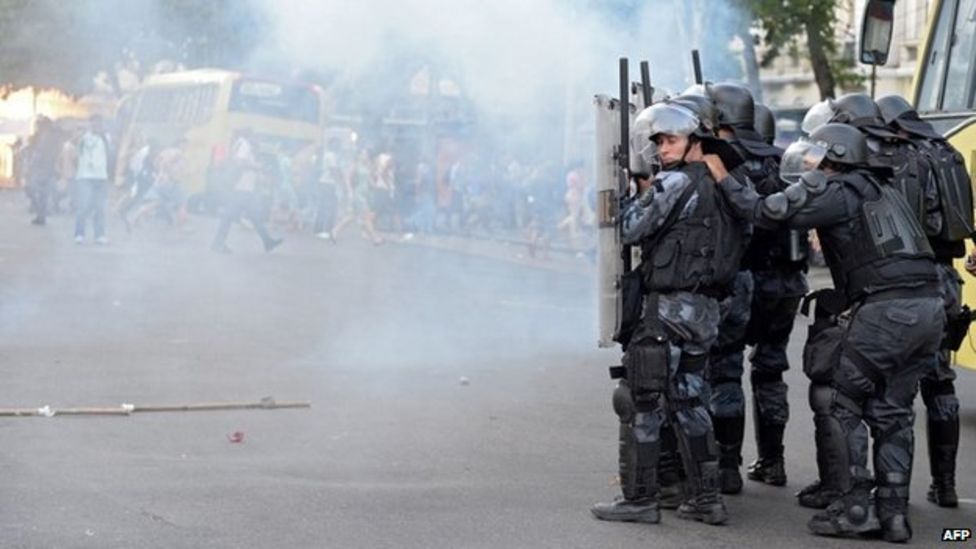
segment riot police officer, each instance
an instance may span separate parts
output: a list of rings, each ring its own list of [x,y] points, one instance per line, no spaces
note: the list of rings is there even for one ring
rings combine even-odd
[[[677,509],[680,517],[712,524],[726,523],[728,513],[718,489],[718,457],[711,420],[706,405],[707,386],[703,378],[708,352],[716,336],[719,317],[718,301],[737,269],[719,252],[733,238],[740,238],[730,227],[732,218],[704,162],[700,142],[711,137],[693,111],[678,103],[666,100],[645,109],[635,122],[635,131],[643,125],[654,145],[643,150],[656,156],[664,168],[644,191],[625,206],[623,217],[623,241],[642,247],[641,279],[644,294],[640,322],[626,344],[622,367],[614,373],[621,379],[614,393],[614,408],[620,419],[620,472],[622,496],[610,503],[597,503],[591,510],[598,519],[659,523],[658,464],[661,425],[669,421],[676,433],[688,482],[687,500]]]
[[[830,122],[848,124],[858,129],[865,137],[869,152],[868,164],[891,171],[891,175],[886,182],[896,187],[903,195],[914,213],[924,224],[927,208],[926,197],[923,192],[927,185],[924,180],[928,171],[928,166],[917,154],[908,140],[889,129],[878,106],[868,95],[861,93],[850,93],[835,99],[828,99],[812,107],[805,116],[801,128],[809,134],[825,123]]]
[[[710,362],[711,406],[717,441],[721,452],[720,463],[723,493],[741,492],[742,483],[738,468],[741,461],[745,408],[741,382],[743,371],[743,350],[746,344],[755,346],[750,356],[754,422],[758,457],[748,470],[749,479],[777,486],[786,485],[783,438],[789,414],[787,386],[781,374],[789,368],[786,350],[800,300],[807,292],[805,255],[806,235],[782,226],[774,230],[754,229],[737,280],[737,288],[743,289],[734,293],[729,313],[720,327],[719,342]],[[783,151],[768,144],[754,128],[755,108],[753,97],[747,88],[736,84],[708,85],[707,90],[719,113],[719,135],[731,143],[746,161],[731,172],[740,181],[749,180],[760,195],[765,196],[782,190],[784,186],[779,177],[779,158]]]
[[[938,348],[945,319],[933,254],[921,226],[900,193],[880,182],[874,173],[865,169],[869,149],[863,135],[850,125],[829,123],[814,131],[801,154],[810,169],[797,184],[764,199],[729,177],[720,184],[728,199],[760,224],[779,222],[801,229],[817,228],[835,287],[842,290],[853,312],[840,349],[840,358],[831,383],[834,393],[829,413],[834,425],[825,443],[838,446],[837,453],[867,454],[867,441],[856,435],[862,418],[869,424],[874,442],[874,481],[864,467],[854,466],[838,474],[843,496],[812,518],[808,526],[815,533],[825,535],[864,534],[880,530],[888,541],[907,541],[912,536],[907,514],[913,447],[913,402],[919,380],[932,365],[931,358]]]
[[[953,259],[965,256],[965,240],[972,237],[972,194],[971,183],[960,155],[930,124],[920,119],[913,107],[903,97],[892,95],[878,99],[877,104],[881,114],[890,128],[917,145],[915,154],[931,158],[929,164],[932,168],[924,182],[923,195],[936,200],[926,200],[926,215],[923,224],[934,252],[948,319],[947,332],[950,325],[958,325],[963,333],[968,328],[969,319],[962,307],[961,296],[962,280],[953,267]],[[926,498],[942,507],[957,507],[958,499],[955,489],[955,465],[959,442],[959,402],[954,388],[955,373],[950,366],[951,334],[947,333],[936,358],[937,366],[921,379],[920,389],[927,413],[927,442],[932,482]]]

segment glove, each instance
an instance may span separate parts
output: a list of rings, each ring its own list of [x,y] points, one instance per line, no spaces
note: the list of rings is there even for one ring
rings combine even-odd
[[[640,194],[638,201],[639,206],[645,208],[649,206],[653,200],[654,193],[652,188],[649,188]]]

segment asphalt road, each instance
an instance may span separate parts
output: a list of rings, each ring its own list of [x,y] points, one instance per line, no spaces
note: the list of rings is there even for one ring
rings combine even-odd
[[[805,532],[810,511],[796,506],[793,493],[815,477],[812,425],[802,372],[790,371],[792,418],[787,433],[788,487],[776,488],[748,483],[742,495],[726,499],[733,519],[723,528],[684,522],[668,512],[658,526],[602,523],[589,516],[591,503],[615,496],[616,419],[610,408],[611,383],[604,367],[617,361],[616,352],[597,350],[591,273],[582,261],[554,259],[544,264],[518,257],[520,250],[495,243],[441,240],[371,247],[350,230],[337,245],[295,235],[271,255],[261,252],[257,238],[240,227],[232,232],[233,255],[214,255],[206,249],[216,223],[195,218],[184,233],[151,224],[126,237],[118,223],[110,225],[111,246],[75,246],[67,218],[54,218],[46,228],[30,227],[20,195],[0,194],[0,373],[3,379],[0,407],[108,406],[274,398],[312,401],[312,409],[137,414],[127,417],[0,418],[0,547],[72,548],[561,547],[838,547],[880,543],[817,538]],[[928,478],[923,425],[917,426],[919,455],[911,489],[915,546],[938,545],[944,527],[976,527],[976,372],[960,372],[958,389],[963,401],[963,438],[959,473],[960,509],[941,510],[923,500]],[[750,424],[747,428],[746,462],[755,457]],[[804,329],[801,323],[791,349],[795,361]],[[243,443],[229,442],[229,433],[243,432]]]

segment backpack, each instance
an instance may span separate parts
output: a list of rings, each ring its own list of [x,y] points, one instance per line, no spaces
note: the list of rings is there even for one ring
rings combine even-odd
[[[924,226],[926,222],[927,211],[924,190],[925,182],[924,178],[929,169],[927,162],[917,154],[916,150],[909,142],[901,141],[886,140],[880,142],[880,153],[884,167],[892,169],[893,174],[891,180],[892,186],[899,191],[907,203],[913,214]]]
[[[947,242],[959,242],[970,237],[974,231],[973,195],[971,178],[966,168],[962,155],[946,141],[941,139],[918,139],[913,140],[916,144],[920,155],[929,166],[932,179],[938,190],[940,212],[942,216],[942,226],[937,238]]]

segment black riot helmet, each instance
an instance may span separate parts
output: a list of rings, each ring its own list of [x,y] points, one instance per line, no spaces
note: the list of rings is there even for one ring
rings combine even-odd
[[[940,134],[926,121],[921,119],[914,107],[900,95],[889,95],[876,100],[877,105],[886,124],[891,128],[904,131],[912,135],[929,139],[943,140],[944,136]]]
[[[827,152],[825,159],[835,164],[852,167],[865,167],[868,159],[868,148],[866,138],[859,130],[848,124],[834,123],[828,123],[815,130],[809,137],[810,141],[825,148]]]
[[[902,97],[898,95],[889,95],[878,99],[876,103],[881,116],[886,124],[891,125],[897,119],[909,113],[917,115],[914,108]]]
[[[861,93],[852,93],[844,95],[832,102],[835,113],[830,121],[847,124],[857,127],[865,125],[884,125],[881,111],[869,95]]]
[[[764,105],[756,103],[754,107],[755,113],[754,122],[754,126],[757,131],[763,138],[766,143],[771,144],[775,141],[776,133],[776,122],[775,117],[770,109]]]
[[[706,91],[713,102],[718,112],[718,119],[719,125],[723,126],[753,128],[755,116],[755,104],[751,92],[745,87],[738,84],[728,83],[720,83],[706,86]]]

